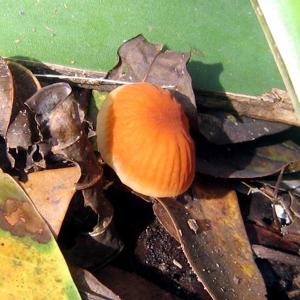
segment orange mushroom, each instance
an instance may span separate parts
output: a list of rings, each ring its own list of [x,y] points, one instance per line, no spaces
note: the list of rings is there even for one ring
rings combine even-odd
[[[113,168],[123,183],[138,193],[154,197],[170,197],[178,195],[186,191],[193,181],[195,170],[195,148],[194,143],[189,133],[189,125],[188,120],[181,106],[169,91],[148,83],[135,83],[121,86],[111,92],[99,112],[97,122],[97,138],[98,148],[105,162]]]

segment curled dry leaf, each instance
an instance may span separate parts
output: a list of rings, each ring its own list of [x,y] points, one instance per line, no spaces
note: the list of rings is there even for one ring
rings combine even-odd
[[[123,248],[123,244],[114,228],[113,219],[114,212],[111,203],[104,197],[102,186],[99,180],[95,185],[77,192],[71,204],[61,233],[58,239],[61,241],[64,253],[68,260],[75,265],[85,268],[93,267],[105,264],[119,254]],[[71,243],[65,243],[64,240],[71,240]],[[71,238],[70,231],[73,235]]]
[[[28,99],[36,92],[41,88],[40,84],[33,74],[28,69],[21,65],[17,63],[13,62],[8,62],[8,66],[11,72],[13,77],[14,87],[14,103],[13,110],[11,118],[11,122],[8,129],[7,134],[7,144],[9,148],[16,148],[20,147],[26,149],[39,139],[37,125],[35,121],[32,113],[29,109],[24,103]]]
[[[111,223],[113,218],[114,211],[112,206],[103,193],[103,189],[102,185],[100,181],[99,181],[93,186],[82,190],[82,194],[84,199],[84,202],[86,206],[90,206],[96,212],[98,216],[98,220],[97,224],[94,229],[95,230],[94,234],[98,233],[99,234],[100,234],[106,230]]]
[[[190,58],[190,53],[183,53],[167,50],[163,50],[163,45],[150,43],[141,35],[138,36],[125,42],[118,50],[119,60],[117,66],[110,71],[107,78],[117,80],[135,82],[148,82],[162,86],[171,86],[177,98],[181,103],[193,124],[197,118],[196,113],[196,105],[194,93],[192,87],[192,83],[191,78],[187,70],[186,65]]]
[[[113,259],[120,253],[124,246],[117,233],[114,228],[112,222],[103,229],[102,223],[99,223],[99,226],[95,226],[93,232],[84,232],[79,234],[76,239],[75,244],[71,248],[62,250],[67,260],[71,263],[77,266],[84,268],[93,268],[105,265]]]
[[[281,132],[289,128],[289,125],[261,120],[254,119],[242,116],[241,117],[237,117],[233,114],[221,111],[213,110],[209,111],[198,113],[198,127],[201,134],[205,136],[207,140],[218,145],[251,141],[260,137],[270,135]]]
[[[62,101],[70,95],[72,91],[71,87],[65,83],[57,83],[44,87],[41,89],[26,101],[26,105],[35,113],[35,118],[38,124],[44,141],[51,137],[47,131],[48,129],[47,125],[51,111]]]
[[[60,229],[70,202],[76,190],[76,186],[81,174],[78,166],[66,168],[45,170],[29,174],[27,182],[21,184],[24,189],[32,200],[39,212],[47,222],[53,234],[57,237],[59,233]]]
[[[266,299],[266,291],[262,277],[254,261],[241,215],[236,195],[234,191],[215,185],[206,185],[196,182],[192,188],[193,192],[193,196],[175,200],[170,198],[158,199],[157,205],[166,211],[168,215],[168,224],[172,220],[175,233],[190,264],[200,280],[214,299]],[[166,223],[158,214],[162,224]]]
[[[6,135],[8,127],[10,122],[13,106],[14,99],[13,82],[12,75],[5,60],[0,56],[0,136],[1,136],[6,139]]]
[[[39,214],[26,194],[18,184],[8,174],[0,173],[0,241],[1,253],[0,278],[1,282],[6,284],[0,286],[1,299],[30,299],[34,298],[39,299],[81,299],[69,272],[68,268],[51,232],[44,221]]]
[[[44,140],[51,145],[51,150],[54,154],[59,155],[66,159],[78,164],[80,166],[82,175],[77,188],[81,189],[94,185],[100,178],[102,173],[102,169],[95,156],[92,145],[89,141],[83,121],[84,115],[78,104],[71,93],[71,87],[65,83],[53,84],[43,88],[29,99],[26,103],[34,113]]]

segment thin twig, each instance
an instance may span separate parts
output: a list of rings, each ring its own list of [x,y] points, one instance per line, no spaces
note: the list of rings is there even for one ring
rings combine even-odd
[[[134,82],[125,81],[109,79],[102,77],[94,77],[74,76],[69,75],[49,74],[34,74],[34,76],[44,78],[61,79],[66,80],[70,80],[76,83],[78,81],[83,82],[90,85],[98,85],[102,83],[114,85],[128,85],[134,83]],[[176,86],[170,85],[162,85],[161,87],[165,89],[172,89]]]

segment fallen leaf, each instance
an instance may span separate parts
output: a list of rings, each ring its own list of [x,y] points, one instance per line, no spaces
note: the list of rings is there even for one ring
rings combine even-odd
[[[182,105],[193,124],[197,118],[195,95],[192,88],[192,81],[186,67],[186,65],[190,58],[190,53],[181,53],[163,49],[163,44],[156,44],[150,43],[141,35],[138,36],[129,40],[122,44],[118,50],[119,60],[118,64],[109,72],[107,78],[117,80],[133,82],[148,82],[162,86],[170,86],[178,100]]]
[[[58,83],[54,84],[41,88],[40,90],[27,100],[25,104],[35,113],[35,118],[39,126],[43,140],[46,140],[50,138],[48,130],[48,125],[49,115],[54,108],[62,101],[70,95],[72,91],[71,87],[66,83]]]
[[[216,110],[209,110],[209,111],[198,113],[198,124],[199,132],[206,137],[209,142],[219,145],[234,143],[239,143],[247,141],[251,141],[261,137],[278,133],[290,128],[289,125],[244,117],[245,116],[237,117],[230,113]]]
[[[172,238],[164,228],[160,224],[157,218],[146,224],[148,224],[138,236],[137,242],[134,238],[134,243],[135,247],[134,252],[134,259],[132,263],[137,265],[132,268],[138,272],[138,274],[150,279],[154,279],[161,287],[173,287],[169,290],[174,292],[178,296],[187,299],[211,300],[212,299],[201,283],[197,279],[197,277],[191,268],[183,252],[179,242]],[[125,260],[131,260],[129,256],[125,256]],[[143,215],[139,217],[136,218],[143,218]],[[136,220],[132,220],[132,222],[136,222]],[[132,235],[131,231],[128,235]],[[134,213],[139,215],[139,212]]]
[[[281,169],[289,164],[300,160],[300,148],[297,144],[290,140],[281,141],[277,143],[271,142],[248,142],[239,144],[225,145],[214,145],[202,140],[198,139],[197,166],[197,172],[215,177],[224,178],[251,178],[267,176],[280,171]]]
[[[175,200],[170,198],[161,199],[157,199],[157,204],[166,210],[173,222],[173,225],[176,229],[176,235],[189,262],[200,280],[214,299],[266,299],[266,291],[262,277],[254,261],[251,249],[243,223],[235,191],[216,185],[201,184],[197,182],[192,186],[193,196]]]
[[[114,211],[109,201],[104,197],[101,184],[98,182],[93,186],[77,192],[70,205],[58,239],[65,257],[74,265],[84,268],[89,268],[106,264],[119,254],[124,246],[117,233],[114,226],[113,217]]]
[[[8,66],[12,74],[14,86],[14,103],[13,110],[9,127],[7,133],[7,144],[9,148],[16,148],[20,147],[26,149],[39,139],[38,129],[32,113],[24,103],[29,98],[37,91],[41,88],[40,84],[33,74],[28,69],[17,63],[13,62],[8,62]]]
[[[9,160],[8,155],[9,155],[6,147],[6,143],[4,139],[1,136],[0,139],[0,169],[2,168],[4,170],[10,169],[11,165],[13,164],[13,160]]]
[[[28,175],[28,180],[24,183],[20,183],[33,202],[35,206],[46,221],[55,237],[58,236],[60,229],[70,202],[76,190],[76,185],[81,175],[79,167],[68,167],[70,168],[50,169],[32,173]]]
[[[106,286],[99,281],[94,275],[86,270],[75,267],[70,267],[70,271],[78,289],[83,300],[101,300],[105,299],[114,300],[120,300],[121,298],[114,292]]]
[[[13,106],[14,96],[12,75],[5,60],[0,56],[0,136],[2,136],[5,140],[7,131],[10,122]]]
[[[83,121],[85,116],[71,93],[72,91],[70,85],[63,83],[57,84],[53,84],[43,88],[29,99],[26,103],[34,113],[44,140],[51,146],[51,151],[55,154],[60,156],[79,165],[81,169],[81,178],[77,186],[78,189],[86,188],[96,183],[102,177],[102,168],[98,162],[93,151],[93,147],[88,138]]]
[[[4,173],[0,173],[0,245],[1,251],[0,282],[1,280],[0,293],[2,299],[81,299],[69,272],[68,268],[60,251],[49,229],[32,204],[32,202],[18,184],[8,175]]]
[[[82,190],[82,194],[84,199],[84,204],[91,207],[97,213],[97,217],[98,221],[96,225],[97,232],[100,234],[100,233],[105,231],[111,223],[113,218],[114,213],[113,208],[110,202],[108,201],[103,192],[103,187],[100,181],[99,180],[96,184],[91,187]]]
[[[159,288],[159,287],[145,279],[133,273],[127,272],[118,268],[110,266],[105,267],[105,268],[94,271],[94,275],[103,283],[113,291],[117,293],[123,299],[133,300],[138,299],[148,300],[157,299],[162,299],[166,300],[170,299],[178,299],[177,297]]]

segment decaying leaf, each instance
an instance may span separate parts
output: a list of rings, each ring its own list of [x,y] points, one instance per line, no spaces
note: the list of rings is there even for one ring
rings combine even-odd
[[[0,290],[1,298],[6,299],[80,299],[79,294],[73,282],[66,264],[62,255],[49,229],[32,204],[32,202],[18,184],[8,175],[4,173],[0,173],[0,240],[1,254],[0,279],[1,283]]]
[[[10,120],[13,108],[14,100],[13,82],[12,75],[5,60],[0,56],[0,136],[1,136],[6,139],[6,135]]]
[[[190,58],[190,53],[181,53],[168,50],[164,51],[162,44],[156,44],[150,43],[141,35],[138,36],[122,44],[118,51],[119,61],[116,67],[109,72],[107,78],[117,80],[133,82],[139,82],[143,81],[162,86],[170,86],[176,95],[176,97],[182,105],[193,123],[196,119],[196,105],[194,93],[192,87],[192,83],[191,78],[186,68],[186,65]]]
[[[77,287],[83,300],[101,300],[105,299],[114,300],[120,300],[121,298],[114,292],[106,286],[99,281],[93,274],[85,270],[75,267],[71,267],[70,270]]]
[[[270,135],[281,132],[289,128],[291,126],[285,124],[270,122],[262,120],[248,118],[243,116],[241,117],[237,117],[233,114],[226,112],[214,110],[215,111],[209,111],[198,113],[198,126],[200,133],[204,135],[207,139],[209,141],[218,145],[234,143],[238,143],[247,141],[251,141],[260,137]]]
[[[134,261],[138,262],[137,271],[138,273],[150,279],[155,278],[155,282],[158,282],[162,287],[166,285],[174,287],[170,291],[181,297],[182,295],[184,299],[212,300],[205,288],[197,279],[197,277],[191,268],[183,252],[179,242],[172,238],[162,226],[157,219],[152,220],[147,226],[139,235],[134,251]],[[136,217],[142,219],[144,216]],[[134,220],[131,222],[139,222]]]
[[[59,233],[60,229],[70,202],[76,190],[76,185],[81,175],[79,167],[74,167],[55,169],[50,169],[32,173],[28,175],[28,179],[25,183],[21,183],[22,186],[32,200],[39,212],[47,222],[52,232],[56,237]]]
[[[251,178],[267,176],[279,172],[282,168],[290,163],[295,162],[300,160],[300,147],[295,143],[293,141],[287,140],[276,143],[272,142],[268,143],[262,142],[252,142],[237,144],[216,146],[218,145],[209,144],[203,140],[198,141],[199,150],[197,156],[197,172],[220,178]]]
[[[26,149],[39,139],[38,133],[37,126],[32,113],[24,103],[29,98],[38,90],[41,88],[40,84],[33,74],[28,69],[17,63],[13,62],[8,62],[8,66],[12,74],[14,86],[14,103],[13,110],[11,118],[11,122],[8,129],[7,134],[7,144],[9,148],[16,148],[20,147]]]
[[[176,235],[188,260],[199,279],[204,285],[214,299],[266,299],[266,291],[262,277],[254,261],[252,253],[244,227],[237,199],[235,192],[218,185],[207,185],[196,182],[193,187],[192,197],[186,197],[183,199],[159,199],[156,205],[160,205],[169,215],[168,219],[172,221],[175,228]],[[160,221],[164,225],[164,219]]]
[[[35,118],[40,128],[42,136],[44,141],[50,138],[48,131],[47,133],[49,115],[54,108],[62,101],[70,95],[72,91],[71,87],[65,83],[58,83],[44,87],[41,89],[26,101],[26,105],[35,113]]]
[[[100,178],[102,173],[102,169],[96,159],[92,145],[89,140],[83,122],[84,115],[78,104],[71,93],[71,88],[68,84],[62,83],[58,83],[43,88],[28,100],[26,103],[36,115],[36,119],[38,123],[44,140],[51,146],[51,150],[54,154],[59,155],[66,159],[76,163],[80,166],[82,175],[77,188],[84,188],[95,184]]]
[[[70,249],[66,249],[62,248],[64,255],[69,262],[77,266],[84,268],[93,268],[105,265],[117,256],[122,250],[124,246],[123,242],[120,239],[112,223],[104,228],[100,222],[99,226],[95,226],[92,232],[82,232],[75,238],[75,242]],[[84,220],[83,216],[80,217]],[[72,228],[68,230],[74,230]]]
[[[177,297],[159,288],[159,287],[145,279],[133,273],[127,272],[115,267],[109,266],[95,271],[94,273],[97,278],[108,287],[119,295],[123,299],[133,300],[137,299],[150,300],[155,299],[174,300],[178,300]]]

